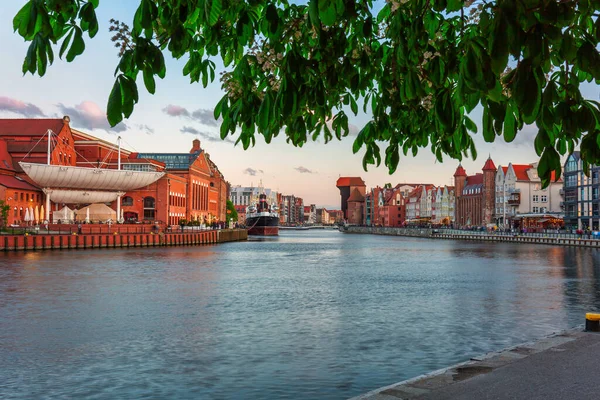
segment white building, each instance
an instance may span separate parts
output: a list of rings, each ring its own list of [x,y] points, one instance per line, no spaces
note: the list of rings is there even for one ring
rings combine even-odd
[[[253,186],[248,187],[244,187],[240,185],[236,185],[231,187],[230,195],[230,199],[234,205],[240,205],[247,206],[258,202],[258,196],[264,191],[267,197],[267,202],[270,204],[277,204],[277,192],[274,191],[268,188],[263,188],[260,186],[255,187]]]
[[[537,173],[538,163],[520,165],[509,163],[509,166],[499,166],[496,175],[495,220],[502,226],[505,216],[507,224],[520,214],[531,214],[560,213],[563,199],[563,183],[562,178],[556,182],[552,181],[547,188],[542,189],[541,180]]]
[[[443,223],[445,219],[447,222],[454,222],[454,205],[455,201],[454,192],[454,187],[445,186],[434,189],[436,194],[432,195],[433,200],[432,213],[432,220],[438,223]]]

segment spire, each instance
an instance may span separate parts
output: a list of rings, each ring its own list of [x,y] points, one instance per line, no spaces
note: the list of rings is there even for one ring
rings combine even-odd
[[[497,169],[495,165],[490,156],[487,160],[483,168],[481,169],[484,171],[493,170],[491,171],[496,171]]]
[[[460,162],[459,165],[456,170],[454,176],[455,177],[463,176],[467,176],[465,169],[462,166]]]

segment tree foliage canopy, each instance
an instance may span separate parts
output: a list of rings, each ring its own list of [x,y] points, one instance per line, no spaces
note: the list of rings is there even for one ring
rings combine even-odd
[[[226,204],[227,214],[227,222],[232,221],[237,222],[238,220],[238,215],[234,205],[231,200],[227,200]]]
[[[538,131],[534,145],[540,160],[538,172],[546,186],[553,170],[560,176],[560,157],[579,145],[586,169],[590,163],[600,163],[600,103],[583,97],[579,89],[582,82],[600,82],[599,19],[600,0],[385,0],[308,0],[306,4],[285,0],[140,0],[130,30],[122,23],[116,27],[122,48],[107,109],[108,121],[113,125],[130,116],[138,99],[138,78],[141,73],[146,90],[155,93],[155,79],[166,77],[164,54],[188,59],[182,73],[205,87],[215,79],[215,57],[220,57],[227,70],[220,76],[225,94],[215,107],[215,117],[222,117],[221,136],[236,135],[245,149],[254,144],[257,133],[269,142],[282,131],[293,145],[300,146],[323,135],[325,142],[348,135],[348,112],[358,114],[360,105],[370,118],[354,140],[353,152],[364,148],[363,166],[384,163],[393,174],[403,153],[416,155],[419,149],[429,147],[441,162],[443,154],[459,160],[464,156],[477,157],[473,139],[478,127],[468,116],[478,104],[483,107],[482,135],[490,143],[498,136],[510,143],[525,124],[536,124]],[[14,18],[14,29],[30,43],[22,71],[43,75],[54,59],[53,46],[60,46],[59,56],[71,62],[85,50],[84,32],[93,38],[99,27],[95,12],[100,0],[29,0]]]

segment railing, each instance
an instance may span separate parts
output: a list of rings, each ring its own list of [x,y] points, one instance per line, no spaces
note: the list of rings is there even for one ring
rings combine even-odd
[[[519,230],[503,231],[501,230],[491,231],[451,229],[447,228],[436,228],[434,232],[458,235],[475,235],[488,236],[492,235],[499,236],[517,236],[532,237],[545,238],[549,237],[556,238],[575,239],[582,238],[600,240],[600,236],[599,232],[591,232],[578,234],[573,231],[564,231],[553,229],[546,229],[539,232],[522,232]]]
[[[53,235],[76,234],[81,235],[104,234],[125,234],[156,233],[164,232],[171,233],[192,233],[210,230],[221,229],[219,226],[180,226],[182,225],[165,226],[145,224],[82,224],[80,229],[79,225],[68,224],[51,224],[47,225],[17,226],[9,226],[3,229],[0,233],[15,235],[21,234],[40,235]]]

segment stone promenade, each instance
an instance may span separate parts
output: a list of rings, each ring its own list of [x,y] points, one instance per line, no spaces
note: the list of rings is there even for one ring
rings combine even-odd
[[[542,339],[484,355],[459,364],[383,388],[354,398],[353,400],[391,400],[408,399],[431,400],[468,400],[516,399],[539,400],[600,399],[600,333],[583,332],[583,327],[570,330],[552,335]]]

